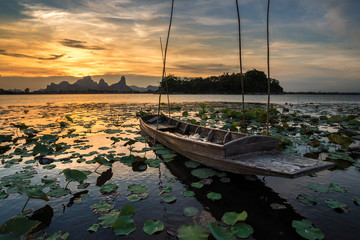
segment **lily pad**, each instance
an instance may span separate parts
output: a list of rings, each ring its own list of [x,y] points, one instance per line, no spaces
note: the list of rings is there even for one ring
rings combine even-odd
[[[124,205],[121,210],[119,214],[119,216],[127,216],[132,217],[135,213],[135,208],[131,205]]]
[[[101,201],[96,203],[91,206],[92,210],[96,212],[97,213],[104,213],[109,211],[113,209],[114,207],[114,205],[110,202],[105,202]]]
[[[181,226],[177,231],[177,238],[180,240],[207,240],[209,235],[206,229],[203,227],[199,225],[183,225],[185,226]]]
[[[158,168],[160,166],[161,160],[159,159],[148,159],[144,162],[146,163],[150,166],[148,167]]]
[[[128,216],[119,216],[115,221],[113,226],[113,230],[116,235],[128,235],[136,230],[136,226],[134,220]]]
[[[88,231],[91,232],[96,232],[98,230],[99,226],[98,224],[94,224],[88,228]]]
[[[360,206],[360,198],[357,198],[353,199],[353,201],[355,205]]]
[[[231,230],[237,237],[242,238],[248,238],[252,233],[253,235],[254,230],[253,229],[250,225],[243,222],[239,222],[237,223],[231,227]]]
[[[0,200],[4,199],[8,197],[8,193],[4,190],[3,189],[0,193]]]
[[[220,180],[221,182],[226,183],[230,183],[230,178],[226,177],[222,177]]]
[[[168,193],[172,191],[172,187],[170,186],[169,186],[165,188],[160,192],[160,195],[164,193]]]
[[[329,188],[330,189],[334,191],[340,192],[343,193],[347,191],[347,189],[339,186],[339,185],[332,183],[330,183]]]
[[[70,190],[66,188],[56,188],[58,189],[54,189],[50,190],[47,194],[48,194],[48,196],[57,198],[68,195],[70,192]]]
[[[164,196],[163,195],[163,200],[167,203],[173,203],[178,199],[174,196],[169,194]]]
[[[46,201],[49,201],[49,199],[45,193],[42,190],[35,186],[30,185],[26,186],[20,185],[22,184],[17,184],[17,186],[19,190],[19,192],[26,195],[30,198],[37,199],[42,199]]]
[[[222,227],[217,225],[217,223],[207,223],[207,225],[215,239],[220,240],[236,240],[234,233],[230,232],[228,228]]]
[[[99,191],[104,194],[108,194],[117,190],[118,189],[118,185],[110,183],[111,184],[107,184],[103,185]]]
[[[63,173],[65,176],[67,181],[76,181],[80,183],[81,183],[88,178],[87,177],[82,171],[69,169],[65,169],[60,173]]]
[[[201,179],[203,179],[211,177],[216,175],[216,171],[212,170],[214,169],[206,168],[197,168],[199,169],[195,169],[191,171],[191,173],[192,175],[197,177]]]
[[[185,166],[189,168],[196,168],[202,164],[192,161],[187,161],[186,163],[185,161]]]
[[[219,193],[211,192],[207,194],[207,198],[208,198],[212,200],[220,200],[222,197],[223,196]]]
[[[195,192],[194,192],[190,190],[186,190],[181,194],[185,197],[191,197],[195,195]]]
[[[334,209],[338,209],[343,212],[348,212],[349,210],[348,204],[347,206],[346,204],[336,200],[327,200],[325,201],[330,208]]]
[[[6,239],[6,234],[10,237],[8,238],[13,237],[10,239],[20,239],[21,236],[30,233],[34,228],[38,226],[42,222],[27,219],[22,217],[15,217],[3,223],[0,227],[0,237],[1,239]],[[2,238],[2,236],[5,236],[5,238]]]
[[[111,211],[110,213],[106,213],[101,215],[99,218],[99,222],[104,228],[108,228],[113,226],[115,221],[119,216],[119,212],[117,211]]]
[[[197,208],[193,207],[187,207],[183,209],[183,214],[188,217],[191,217],[196,215],[199,211]]]
[[[135,156],[133,155],[128,155],[130,156],[125,156],[121,158],[120,162],[126,165],[131,166],[132,164],[135,160]]]
[[[164,229],[164,225],[162,221],[159,220],[155,221],[151,220],[147,220],[144,225],[143,227],[143,231],[146,233],[150,235],[154,234],[154,233],[162,231]]]
[[[296,232],[301,236],[306,239],[311,240],[320,240],[324,238],[325,237],[321,230],[317,228],[313,227],[311,222],[304,219],[300,221],[296,220],[293,220],[292,223],[293,228],[295,228]]]
[[[306,186],[310,189],[320,193],[327,193],[329,189],[328,187],[322,186],[317,184],[311,183]]]
[[[302,203],[309,205],[316,205],[318,202],[317,198],[304,194],[300,194],[297,196],[297,200],[301,202]]]
[[[56,167],[56,165],[54,164],[49,164],[51,165],[47,165],[43,167],[43,169],[50,170]]]
[[[127,190],[132,192],[133,193],[137,194],[144,193],[148,190],[147,189],[145,186],[138,184],[131,184],[133,185],[129,185],[127,188]]]
[[[42,156],[48,155],[48,154],[53,152],[54,150],[46,145],[41,144],[37,143],[33,149],[33,154],[34,156],[38,154],[40,154]]]
[[[225,224],[229,225],[233,225],[239,221],[244,221],[246,220],[248,215],[246,211],[244,211],[240,213],[234,212],[227,212],[223,214],[222,220]]]
[[[195,188],[199,188],[198,189],[203,187],[205,185],[200,182],[193,182],[195,183],[191,183],[191,186]]]

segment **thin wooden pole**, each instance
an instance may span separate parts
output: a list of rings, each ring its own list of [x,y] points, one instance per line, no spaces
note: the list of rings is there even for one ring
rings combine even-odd
[[[242,67],[242,53],[241,34],[241,28],[240,13],[239,9],[238,0],[236,0],[236,4],[238,21],[238,31],[239,39],[238,37],[239,45],[239,52],[240,70],[240,79],[242,91],[242,127],[245,128],[245,113],[244,94],[244,85]],[[246,132],[246,129],[245,130]]]
[[[166,78],[165,76],[165,78],[166,88],[167,93],[168,107],[168,116],[171,117],[171,107],[169,97],[169,93],[168,82]],[[163,49],[162,40],[160,36],[160,42],[161,48],[162,58],[164,62],[164,58]],[[165,75],[166,76],[166,72],[165,70]]]
[[[270,106],[270,55],[269,38],[269,14],[270,4],[270,0],[268,0],[267,11],[267,61],[268,79],[268,93],[267,110],[267,117],[266,130],[266,134],[269,135],[269,124]]]

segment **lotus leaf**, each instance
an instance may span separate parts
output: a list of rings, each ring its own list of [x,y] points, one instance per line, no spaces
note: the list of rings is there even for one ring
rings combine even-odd
[[[88,231],[91,232],[96,232],[98,230],[99,226],[98,224],[94,224],[88,228]]]
[[[83,189],[87,188],[90,184],[90,183],[85,182],[80,184],[76,187],[79,189]]]
[[[223,176],[220,180],[221,182],[226,183],[230,183],[230,178],[224,177]]]
[[[152,147],[151,148],[151,149],[157,151],[155,150],[166,149],[165,146],[164,146],[160,144],[156,144]]]
[[[348,212],[349,210],[348,204],[347,206],[346,204],[336,200],[327,200],[325,201],[330,208],[334,209],[338,209],[342,211],[343,212]]]
[[[243,222],[237,222],[233,227],[232,225],[231,230],[237,237],[242,238],[248,238],[252,233],[253,235],[254,230],[253,229],[250,225]]]
[[[176,179],[174,178],[170,178],[166,181],[169,183],[173,183],[176,182]]]
[[[46,194],[42,191],[42,186],[30,185],[24,186],[20,184],[17,184],[17,186],[19,190],[20,193],[23,194],[27,195],[29,198],[38,199],[42,199],[46,201],[49,201],[49,199]]]
[[[185,197],[191,197],[195,195],[195,192],[194,192],[190,190],[186,190],[181,194]]]
[[[351,201],[353,201],[355,205],[360,206],[360,198],[356,198]]]
[[[188,217],[191,217],[196,215],[199,211],[197,208],[193,207],[187,207],[183,209],[183,214]]]
[[[137,184],[131,184],[133,185],[129,185],[127,188],[127,190],[132,192],[133,193],[137,194],[144,193],[148,190],[147,189],[145,186]]]
[[[47,194],[48,196],[58,198],[69,194],[70,192],[70,190],[66,188],[58,188],[56,189],[50,190]]]
[[[292,221],[292,225],[295,229],[297,233],[301,236],[306,239],[312,240],[316,240],[318,239],[320,240],[324,238],[324,235],[320,229],[313,227],[311,222],[304,219],[300,221],[296,220],[294,220]]]
[[[286,209],[286,206],[282,204],[276,203],[271,203],[270,205],[272,209],[277,210],[281,210]]]
[[[164,155],[168,154],[173,153],[173,151],[169,149],[159,149],[161,150],[157,150],[156,153],[156,154],[160,155]]]
[[[108,161],[103,157],[102,156],[98,156],[94,158],[95,161],[101,165],[108,166],[110,166],[111,168],[112,164],[112,163]]]
[[[191,171],[191,173],[192,175],[197,177],[201,179],[203,179],[211,177],[216,175],[216,171],[212,170],[214,169],[204,168],[197,168],[199,169],[195,169]]]
[[[114,205],[110,202],[106,202],[100,201],[102,202],[98,202],[92,205],[91,207],[95,212],[100,213],[104,213],[109,211],[114,208]]]
[[[174,153],[171,153],[162,155],[160,156],[167,162],[169,162],[178,155]]]
[[[220,240],[236,240],[236,239],[235,235],[231,232],[227,228],[219,226],[215,223],[207,223],[207,225],[215,239]]]
[[[143,227],[143,231],[146,233],[150,235],[154,234],[154,233],[162,231],[164,229],[164,225],[162,221],[159,220],[155,221],[151,220],[147,220],[144,225]]]
[[[195,183],[191,183],[191,186],[195,188],[199,188],[198,189],[203,187],[205,185],[200,182],[193,182]]]
[[[209,235],[206,229],[203,227],[199,225],[183,225],[185,226],[181,226],[177,231],[177,236],[179,240],[207,240]]]
[[[0,143],[5,142],[11,142],[12,140],[12,135],[0,135]]]
[[[69,169],[65,169],[60,173],[63,173],[65,176],[67,181],[76,181],[80,183],[81,183],[88,178],[87,177],[82,171]]]
[[[329,188],[327,187],[312,183],[311,183],[306,186],[310,189],[320,193],[324,193],[328,192]]]
[[[56,165],[54,164],[49,164],[51,165],[47,165],[43,167],[43,169],[50,170],[56,167]]]
[[[135,194],[130,194],[132,195],[129,195],[126,197],[128,200],[133,202],[140,201],[142,198]]]
[[[168,193],[172,191],[172,187],[170,186],[169,186],[165,188],[160,192],[160,195],[164,193]]]
[[[0,200],[4,199],[8,197],[8,193],[4,190],[3,189],[0,193]]]
[[[207,198],[208,198],[212,200],[220,200],[222,197],[223,196],[219,193],[211,192],[207,194]]]
[[[106,194],[116,191],[118,189],[118,185],[110,183],[111,184],[106,184],[101,187],[100,192],[104,194]]]
[[[353,141],[350,137],[344,136],[337,134],[330,134],[328,137],[328,138],[330,141],[330,142],[338,144],[345,148],[348,148],[351,144]]]
[[[131,166],[131,165],[135,160],[135,156],[133,155],[128,155],[130,156],[125,156],[121,158],[120,162],[126,165]]]
[[[37,162],[36,161],[36,159],[32,159],[32,160],[25,161],[25,164],[29,164]]]
[[[297,196],[297,200],[301,202],[302,203],[309,205],[316,205],[318,202],[317,198],[304,194],[300,194]]]
[[[339,185],[332,183],[330,183],[329,188],[330,189],[338,192],[342,192],[343,193],[347,191],[347,189],[339,186]]]
[[[187,161],[186,163],[185,161],[185,166],[189,168],[196,168],[202,164],[192,161]]]
[[[41,138],[40,142],[45,143],[55,143],[59,138],[60,137],[56,135],[52,135],[46,134],[48,135],[43,135]]]
[[[99,223],[105,228],[111,227],[113,226],[115,221],[119,216],[119,212],[117,211],[111,211],[110,213],[106,213],[101,215],[99,218]]]
[[[56,232],[51,236],[45,239],[46,240],[60,240],[58,239],[66,240],[68,238],[69,234],[70,233],[65,232],[67,233],[62,234],[61,230],[60,232],[59,230],[58,232]]]
[[[127,216],[132,217],[135,213],[135,208],[131,205],[124,205],[121,210],[119,214],[121,216]]]
[[[89,160],[84,163],[88,164],[95,164],[97,162],[94,160]]]
[[[147,163],[149,166],[150,167],[158,168],[160,166],[161,160],[159,159],[148,159],[144,162]]]
[[[136,226],[134,220],[128,216],[119,216],[115,221],[113,226],[113,230],[116,235],[128,235],[134,231],[136,230]]]
[[[224,213],[223,217],[222,218],[223,222],[228,225],[233,225],[239,221],[245,221],[248,215],[246,211],[241,212],[243,213],[232,212],[228,212]]]
[[[37,143],[33,149],[33,154],[34,156],[38,154],[40,154],[42,156],[48,155],[48,154],[53,152],[53,149],[45,145]]]
[[[10,219],[3,223],[0,227],[0,239],[7,239],[7,237],[6,236],[10,237],[8,239],[18,239],[23,238],[22,235],[26,235],[31,232],[34,228],[38,226],[42,222],[27,219],[22,217],[15,217],[11,219]]]
[[[163,200],[167,203],[173,203],[178,199],[174,196],[169,194],[164,196],[163,195]]]

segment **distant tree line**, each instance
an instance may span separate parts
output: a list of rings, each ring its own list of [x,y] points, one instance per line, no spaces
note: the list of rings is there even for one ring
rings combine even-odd
[[[213,76],[205,78],[199,77],[192,78],[184,77],[186,78],[177,77],[173,75],[168,75],[165,80],[161,84],[162,89],[166,89],[166,80],[168,87],[169,93],[209,93],[232,94],[241,94],[242,91],[241,86],[240,77],[240,73],[232,74],[225,73],[220,76]],[[256,93],[263,94],[267,93],[268,84],[266,75],[264,72],[254,69],[248,71],[243,75],[244,87],[244,92],[247,94]],[[278,80],[274,79],[270,79],[271,83],[270,84],[271,93],[283,93],[283,89],[280,85]]]

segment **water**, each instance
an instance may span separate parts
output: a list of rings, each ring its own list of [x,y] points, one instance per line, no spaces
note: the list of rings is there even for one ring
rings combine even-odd
[[[157,169],[143,163],[145,158],[150,159],[156,158],[155,152],[148,149],[149,145],[140,139],[138,121],[134,114],[140,109],[156,109],[157,95],[147,94],[99,94],[97,95],[34,95],[0,96],[0,134],[11,134],[15,138],[24,134],[11,125],[22,123],[40,132],[34,134],[40,139],[45,133],[60,136],[56,143],[63,143],[70,148],[47,156],[56,160],[54,169],[46,170],[37,160],[33,163],[25,163],[35,158],[31,155],[35,144],[26,144],[25,139],[18,139],[17,143],[3,142],[0,146],[10,145],[11,150],[0,155],[3,162],[0,166],[0,178],[30,168],[37,172],[31,180],[31,184],[44,184],[40,181],[45,177],[58,179],[60,187],[64,188],[67,183],[61,171],[67,168],[91,171],[86,180],[90,185],[85,189],[78,189],[78,182],[71,182],[68,186],[72,193],[58,198],[50,197],[50,201],[31,199],[25,208],[34,210],[43,209],[40,220],[50,219],[41,231],[45,232],[47,237],[59,231],[69,232],[69,239],[176,239],[176,230],[187,224],[196,224],[206,227],[207,222],[216,222],[223,225],[222,218],[225,212],[248,212],[248,217],[245,222],[253,227],[254,232],[250,239],[302,239],[292,227],[292,220],[308,219],[325,234],[325,239],[358,239],[359,233],[360,207],[353,203],[353,199],[360,198],[360,168],[352,163],[338,160],[334,169],[322,171],[315,177],[306,176],[296,179],[285,179],[273,177],[247,176],[225,173],[230,182],[222,182],[220,176],[213,176],[200,190],[190,185],[201,180],[191,174],[192,169],[185,166],[186,159],[180,156],[170,163],[162,162]],[[300,116],[307,115],[316,116],[323,115],[330,116],[335,114],[356,115],[359,122],[360,96],[328,95],[274,95],[272,100],[280,104],[279,109],[288,108]],[[136,225],[136,230],[128,236],[116,236],[111,228],[100,227],[96,233],[91,233],[86,230],[93,224],[98,224],[100,215],[93,212],[91,206],[100,201],[110,201],[118,211],[128,203],[135,208],[134,220]],[[182,107],[181,111],[174,111],[173,115],[181,116],[184,109],[190,113],[190,118],[196,118],[195,113],[199,111],[199,102],[212,101],[217,103],[213,105],[219,109],[223,106],[222,102],[241,102],[241,96],[217,95],[171,95],[171,99]],[[20,213],[28,198],[15,190],[7,198],[0,200],[0,224]],[[126,198],[129,193],[127,187],[133,184],[140,184],[147,187],[148,197],[137,202],[130,201]],[[147,235],[142,229],[145,222],[150,219],[160,220],[165,224],[165,230],[153,236]],[[327,187],[331,182],[348,189],[343,193],[331,190],[326,193],[318,193],[306,187],[312,182]],[[100,155],[109,156],[111,153],[117,159],[111,166],[101,166],[97,163],[89,164],[77,160],[85,159],[89,161]],[[330,199],[340,201],[349,206],[349,212],[340,213],[328,207],[325,201]],[[306,194],[318,198],[318,204],[313,206],[305,205],[297,200],[298,194]],[[109,195],[99,193],[100,187],[110,182],[118,185],[117,191]],[[301,153],[307,153],[311,148],[298,136],[291,136]],[[90,196],[81,200],[81,203],[73,203],[73,194],[87,190]],[[198,209],[199,213],[192,217],[183,216],[183,208],[192,206]],[[129,165],[119,162],[120,158],[131,154],[138,157],[136,162]],[[250,102],[266,102],[266,96],[245,96]],[[178,198],[173,204],[164,203],[163,198],[168,193]],[[331,128],[335,132],[345,127],[337,125],[330,126],[323,122],[318,125],[325,129]],[[212,200],[207,197],[208,192],[214,192],[222,194],[221,200]],[[26,148],[30,154],[14,154],[15,148]],[[123,146],[129,139],[139,139],[133,146]],[[182,193],[186,190],[191,190],[196,195],[186,198]],[[21,162],[10,166],[5,162],[21,158]],[[11,192],[10,187],[1,183],[1,191]],[[163,188],[171,186],[172,192],[160,194]],[[284,205],[285,209],[272,209],[274,203]],[[354,138],[359,139],[359,127],[352,126],[357,133]],[[237,104],[226,104],[226,107],[240,108]],[[324,145],[336,148],[333,144],[322,142]],[[359,161],[359,155],[352,155],[355,161]],[[66,116],[72,117],[73,122],[67,121]],[[47,193],[51,188],[46,187],[42,190]],[[70,157],[71,163],[63,162]],[[302,124],[308,124],[304,117]],[[60,122],[64,122],[64,127],[60,127]]]

